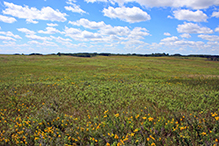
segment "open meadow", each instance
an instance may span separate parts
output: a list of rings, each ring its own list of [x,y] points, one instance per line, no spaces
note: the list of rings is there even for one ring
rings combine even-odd
[[[12,55],[0,55],[0,145],[34,145],[38,146],[53,145],[95,145],[102,146],[141,145],[219,145],[219,62],[215,61],[208,61],[204,58],[168,57],[105,56],[99,56],[88,58],[65,56],[34,56]]]

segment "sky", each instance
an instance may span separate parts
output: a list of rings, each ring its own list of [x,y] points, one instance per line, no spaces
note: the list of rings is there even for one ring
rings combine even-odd
[[[25,53],[23,54],[38,53],[47,54],[60,52],[65,53],[92,52],[103,53],[101,52],[126,54],[129,53],[146,54],[157,53],[165,53],[174,54],[179,53],[184,55],[193,54],[204,54],[219,55],[219,0],[127,0],[8,0],[4,1],[0,0],[0,54],[4,54]]]

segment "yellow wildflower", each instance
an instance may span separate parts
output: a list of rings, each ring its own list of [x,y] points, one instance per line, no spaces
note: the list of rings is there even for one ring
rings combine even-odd
[[[119,138],[117,134],[116,133],[114,138],[117,139]]]
[[[107,114],[108,110],[107,110],[103,113],[106,114]]]
[[[106,146],[110,146],[110,144],[108,143],[106,143]]]
[[[154,143],[152,143],[151,146],[156,146],[156,144]]]
[[[216,111],[215,113],[211,113],[212,117],[218,116],[217,115]]]
[[[180,127],[180,130],[184,130],[185,128],[184,127]]]
[[[115,117],[119,117],[119,116],[118,112],[116,115],[115,113]]]
[[[135,143],[138,143],[139,140],[136,140]]]
[[[135,129],[134,132],[138,132],[138,129]]]
[[[141,117],[145,120],[147,118],[145,117]]]
[[[219,117],[215,117],[215,120],[219,120]]]
[[[154,137],[150,135],[150,138],[154,140],[156,139]]]
[[[149,121],[153,121],[153,118],[151,117],[148,118]]]
[[[206,136],[206,132],[205,132],[200,133],[204,136],[205,134]]]

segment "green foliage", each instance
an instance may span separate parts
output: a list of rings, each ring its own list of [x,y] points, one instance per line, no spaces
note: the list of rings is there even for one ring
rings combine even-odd
[[[0,99],[0,145],[214,145],[218,145],[219,113],[219,64],[216,62],[207,61],[203,58],[194,58],[186,59],[182,57],[158,57],[154,58],[150,57],[145,58],[133,56],[99,56],[91,58],[81,58],[65,56],[18,56],[2,55],[0,58]]]

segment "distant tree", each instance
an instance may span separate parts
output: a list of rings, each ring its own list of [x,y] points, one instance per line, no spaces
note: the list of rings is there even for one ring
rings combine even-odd
[[[59,52],[56,54],[59,56],[61,56],[61,53]]]
[[[36,53],[32,53],[30,54],[28,55],[42,55],[44,54]]]
[[[183,56],[180,54],[173,54],[175,55],[171,55],[174,56]]]

